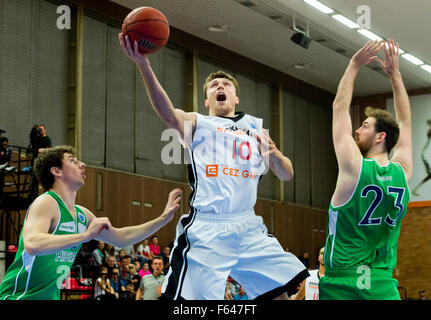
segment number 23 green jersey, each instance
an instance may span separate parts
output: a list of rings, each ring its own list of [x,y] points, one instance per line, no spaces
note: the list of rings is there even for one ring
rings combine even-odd
[[[398,163],[390,162],[385,166],[381,166],[373,159],[362,159],[361,172],[355,189],[350,199],[343,205],[336,207],[330,204],[326,234],[327,235],[324,258],[325,268],[350,268],[361,265],[365,265],[371,268],[378,268],[390,271],[394,269],[396,265],[397,246],[402,219],[405,215],[410,197],[410,193],[403,168]]]

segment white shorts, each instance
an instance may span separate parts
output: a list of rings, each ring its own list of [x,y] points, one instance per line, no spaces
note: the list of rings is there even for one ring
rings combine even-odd
[[[305,267],[294,254],[285,252],[275,237],[269,234],[262,218],[252,211],[234,215],[218,215],[192,211],[190,214],[181,216],[177,226],[177,234],[170,260],[171,265],[162,288],[162,299],[213,300],[224,300],[226,281],[229,275],[241,285],[250,299],[272,299],[286,292],[290,295],[296,292],[298,284],[310,275]]]

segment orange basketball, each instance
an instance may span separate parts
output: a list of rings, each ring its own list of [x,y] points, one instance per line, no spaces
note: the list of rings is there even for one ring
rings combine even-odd
[[[133,48],[135,40],[138,42],[140,52],[146,54],[153,53],[165,46],[168,40],[170,31],[168,22],[165,16],[159,11],[151,7],[139,7],[129,13],[124,20],[122,27],[122,35],[128,35],[132,48]]]

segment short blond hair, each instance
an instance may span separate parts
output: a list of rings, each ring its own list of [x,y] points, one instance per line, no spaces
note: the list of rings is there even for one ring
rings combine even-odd
[[[204,84],[203,87],[204,98],[207,99],[207,90],[209,82],[210,82],[215,79],[220,78],[225,78],[229,80],[233,83],[236,90],[236,94],[239,98],[239,85],[237,80],[231,75],[223,71],[220,71],[220,70],[210,74],[206,79]]]

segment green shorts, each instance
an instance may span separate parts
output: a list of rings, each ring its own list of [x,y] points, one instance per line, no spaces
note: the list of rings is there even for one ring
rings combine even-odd
[[[325,275],[319,280],[319,300],[400,300],[400,296],[398,290],[398,281],[392,277],[392,272],[380,269],[371,269],[367,266],[360,266],[353,269],[335,269],[325,270]]]

